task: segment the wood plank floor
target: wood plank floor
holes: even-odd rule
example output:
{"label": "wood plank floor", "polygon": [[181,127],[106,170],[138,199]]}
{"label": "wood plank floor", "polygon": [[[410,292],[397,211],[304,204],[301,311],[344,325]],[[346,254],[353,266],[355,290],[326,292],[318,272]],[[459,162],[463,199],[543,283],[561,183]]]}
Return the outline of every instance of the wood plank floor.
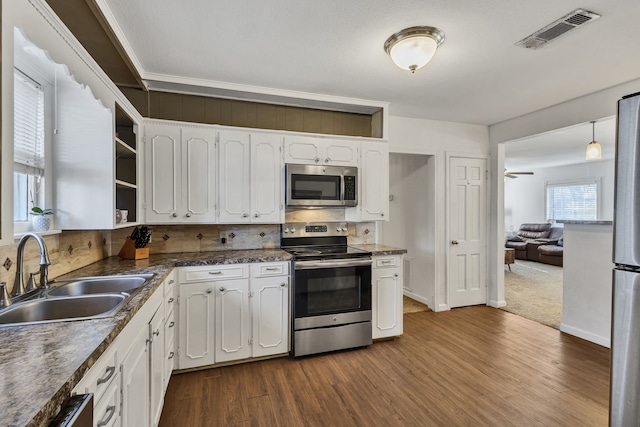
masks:
{"label": "wood plank floor", "polygon": [[297,359],[283,358],[175,375],[170,380],[160,426],[437,426],[607,426],[608,416],[609,350],[499,309],[475,306],[440,313],[424,312],[405,314],[405,333],[400,339],[375,343],[367,348]]}

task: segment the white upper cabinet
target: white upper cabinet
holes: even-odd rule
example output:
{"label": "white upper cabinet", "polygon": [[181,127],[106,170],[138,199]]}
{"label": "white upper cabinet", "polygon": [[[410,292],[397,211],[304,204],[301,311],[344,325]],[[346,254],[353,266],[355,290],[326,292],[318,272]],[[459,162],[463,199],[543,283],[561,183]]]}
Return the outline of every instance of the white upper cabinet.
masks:
{"label": "white upper cabinet", "polygon": [[145,126],[146,157],[146,189],[145,193],[146,217],[148,223],[215,223],[215,131],[210,128],[184,127],[173,124],[152,123]]}
{"label": "white upper cabinet", "polygon": [[254,133],[225,130],[219,132],[219,214],[218,219],[220,223],[279,223],[284,222],[284,212],[282,204],[282,176],[281,135]]}
{"label": "white upper cabinet", "polygon": [[389,159],[388,144],[385,142],[366,142],[362,144],[361,164],[359,170],[359,202],[357,207],[346,209],[346,220],[352,221],[388,220],[389,204]]}
{"label": "white upper cabinet", "polygon": [[323,139],[318,137],[306,136],[285,136],[285,163],[302,164],[320,164],[340,166],[358,166],[358,150],[360,143],[356,141],[333,139]]}

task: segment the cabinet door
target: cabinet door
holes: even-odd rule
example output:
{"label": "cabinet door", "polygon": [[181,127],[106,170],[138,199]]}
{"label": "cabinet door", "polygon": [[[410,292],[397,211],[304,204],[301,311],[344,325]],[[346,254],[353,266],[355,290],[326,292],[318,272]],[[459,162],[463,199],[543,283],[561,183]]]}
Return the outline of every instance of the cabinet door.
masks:
{"label": "cabinet door", "polygon": [[284,223],[284,212],[282,200],[282,189],[284,185],[282,171],[281,136],[268,134],[252,134],[251,138],[251,223]]}
{"label": "cabinet door", "polygon": [[121,368],[122,370],[122,427],[137,427],[149,425],[149,392],[150,388],[149,367],[149,356],[147,343],[149,335],[149,328],[143,327],[133,342],[128,354],[123,360]]}
{"label": "cabinet door", "polygon": [[219,223],[250,223],[250,217],[250,136],[247,132],[220,131],[219,166],[220,196]]}
{"label": "cabinet door", "polygon": [[401,335],[403,330],[402,307],[402,279],[401,268],[396,267],[392,268],[376,268],[372,269],[372,305],[373,327],[373,339]]}
{"label": "cabinet door", "polygon": [[253,295],[252,302],[253,324],[253,357],[258,357],[284,353],[288,352],[289,311],[288,298],[289,280],[288,276],[278,276],[274,277],[252,278],[252,289]]}
{"label": "cabinet door", "polygon": [[361,192],[360,196],[361,208],[361,221],[376,220],[388,220],[389,202],[388,198],[389,190],[389,160],[388,147],[387,143],[377,142],[367,142],[362,144],[362,166],[360,169],[360,184]]}
{"label": "cabinet door", "polygon": [[345,166],[358,166],[358,148],[360,144],[358,142],[350,141],[328,140],[324,142],[324,159],[321,159],[323,163],[328,165]]}
{"label": "cabinet door", "polygon": [[251,357],[251,349],[250,342],[251,314],[249,310],[249,279],[237,279],[235,280],[224,280],[215,282],[216,290],[216,316],[215,320],[216,334],[216,362],[221,362],[244,359]]}
{"label": "cabinet door", "polygon": [[158,425],[163,406],[164,388],[165,383],[164,379],[165,365],[164,324],[163,307],[161,306],[149,323],[150,331],[150,417],[153,426]]}
{"label": "cabinet door", "polygon": [[323,154],[322,142],[319,138],[300,136],[287,136],[285,139],[285,163],[304,164],[320,164],[321,158],[324,159]]}
{"label": "cabinet door", "polygon": [[181,202],[180,186],[181,178],[181,134],[179,126],[154,124],[145,126],[146,155],[146,189],[145,193],[146,211],[146,219],[148,223],[168,223],[181,221],[178,213]]}
{"label": "cabinet door", "polygon": [[181,148],[182,154],[182,207],[179,213],[180,221],[186,223],[215,223],[216,176],[215,169],[216,164],[215,153],[215,132],[211,129],[203,129],[184,127],[182,131],[182,144]]}
{"label": "cabinet door", "polygon": [[181,284],[178,289],[179,295],[179,329],[178,340],[179,350],[178,369],[184,369],[215,364],[214,346],[215,342],[214,325],[215,302],[214,283],[210,281],[190,284]]}

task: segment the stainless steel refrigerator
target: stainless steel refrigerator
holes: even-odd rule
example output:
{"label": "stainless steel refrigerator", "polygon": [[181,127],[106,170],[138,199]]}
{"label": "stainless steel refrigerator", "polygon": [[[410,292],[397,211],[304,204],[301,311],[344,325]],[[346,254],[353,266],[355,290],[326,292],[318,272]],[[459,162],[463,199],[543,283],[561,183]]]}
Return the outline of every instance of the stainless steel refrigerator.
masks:
{"label": "stainless steel refrigerator", "polygon": [[616,146],[616,159],[613,260],[615,267],[613,274],[613,293],[611,351],[610,426],[615,427],[640,426],[640,92],[622,98],[618,103],[618,116]]}

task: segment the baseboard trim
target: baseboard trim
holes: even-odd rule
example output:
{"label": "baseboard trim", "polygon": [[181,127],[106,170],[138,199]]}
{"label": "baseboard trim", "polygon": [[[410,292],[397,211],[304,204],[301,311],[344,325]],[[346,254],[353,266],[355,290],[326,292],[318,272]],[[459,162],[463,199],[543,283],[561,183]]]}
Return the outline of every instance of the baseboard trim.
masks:
{"label": "baseboard trim", "polygon": [[403,289],[403,295],[426,305],[431,309],[433,310],[433,309],[429,303],[429,302],[428,298],[425,298],[410,291],[406,289]]}
{"label": "baseboard trim", "polygon": [[505,307],[506,305],[506,301],[502,300],[503,301],[490,300],[488,304],[488,305],[492,307],[497,308]]}
{"label": "baseboard trim", "polygon": [[437,310],[433,310],[437,312],[448,311],[450,310],[450,307],[446,304],[439,304],[437,308]]}
{"label": "baseboard trim", "polygon": [[605,347],[610,348],[610,339],[608,338],[591,333],[579,328],[578,328],[562,323],[560,326],[560,331],[577,337],[594,343]]}

